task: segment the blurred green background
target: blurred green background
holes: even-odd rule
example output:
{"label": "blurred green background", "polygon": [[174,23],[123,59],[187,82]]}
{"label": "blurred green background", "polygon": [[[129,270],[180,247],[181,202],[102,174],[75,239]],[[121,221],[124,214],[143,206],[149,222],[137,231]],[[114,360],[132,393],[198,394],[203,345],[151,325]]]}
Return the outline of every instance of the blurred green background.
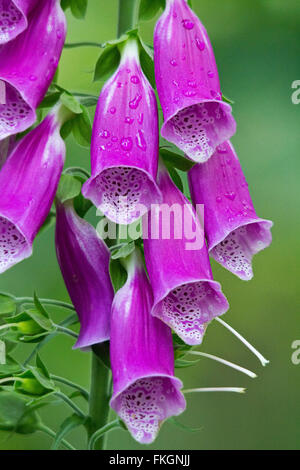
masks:
{"label": "blurred green background", "polygon": [[[177,370],[177,375],[183,379],[185,387],[243,386],[247,388],[246,395],[228,394],[195,394],[187,396],[188,409],[179,419],[185,425],[202,428],[199,433],[186,433],[169,422],[164,425],[156,442],[150,448],[163,449],[300,449],[300,407],[299,403],[300,367],[291,363],[291,343],[300,338],[299,305],[299,235],[300,105],[293,105],[291,99],[293,80],[300,80],[300,1],[295,0],[193,0],[193,6],[209,32],[214,47],[224,94],[235,101],[234,112],[239,128],[233,140],[246,174],[258,214],[275,222],[272,247],[256,256],[254,263],[255,277],[250,283],[242,282],[215,264],[213,268],[215,278],[221,282],[231,306],[224,319],[249,339],[271,362],[266,368],[230,333],[217,323],[209,327],[202,347],[203,351],[218,355],[256,371],[259,377],[253,380],[235,371],[204,358],[194,368]],[[19,295],[31,295],[35,288],[40,296],[67,300],[68,296],[57,265],[54,249],[54,230],[53,228],[36,239],[33,257],[0,276],[0,290]],[[68,13],[68,41],[103,41],[116,38],[117,0],[90,0],[86,21],[77,21]],[[92,84],[93,68],[99,53],[98,49],[90,47],[63,51],[58,83],[70,90],[99,94],[101,83]],[[89,381],[90,354],[72,351],[72,338],[58,337],[43,349],[41,355],[52,373],[63,375],[88,387]],[[0,449],[45,449],[50,447],[49,438],[39,433],[25,437],[7,435],[0,432]],[[89,153],[78,147],[71,136],[68,141],[67,165],[82,165],[89,169]],[[113,431],[108,437],[108,449],[141,449],[125,431]],[[60,405],[40,411],[44,421],[54,429],[69,414],[66,405]],[[151,43],[154,21],[141,24],[142,35],[146,42]],[[75,431],[69,438],[79,449],[84,447],[83,432]],[[64,311],[53,311],[54,318],[63,319]],[[20,358],[30,350],[24,347],[17,352]]]}

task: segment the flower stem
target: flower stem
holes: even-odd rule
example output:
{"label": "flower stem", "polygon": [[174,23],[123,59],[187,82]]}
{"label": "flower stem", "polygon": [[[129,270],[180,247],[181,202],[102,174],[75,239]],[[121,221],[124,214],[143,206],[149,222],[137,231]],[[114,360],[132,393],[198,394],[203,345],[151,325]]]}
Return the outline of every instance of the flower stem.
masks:
{"label": "flower stem", "polygon": [[110,431],[117,428],[120,428],[120,422],[117,418],[116,420],[112,421],[96,431],[91,437],[89,441],[88,448],[90,450],[94,450],[95,446],[99,438],[104,435]]}
{"label": "flower stem", "polygon": [[[109,412],[110,384],[110,371],[98,357],[94,352],[92,355],[91,382],[90,395],[89,418],[87,426],[88,435],[89,441],[95,432],[104,427],[107,423]],[[95,450],[103,450],[105,447],[106,435],[102,435],[95,443]]]}
{"label": "flower stem", "polygon": [[61,392],[56,392],[55,395],[59,398],[61,399],[72,408],[75,413],[82,418],[86,418],[86,416],[81,410],[68,396]]}
{"label": "flower stem", "polygon": [[65,43],[64,48],[68,49],[80,47],[96,47],[101,48],[105,47],[102,43],[90,42],[79,42],[75,43]]}
{"label": "flower stem", "polygon": [[73,337],[77,339],[78,339],[78,334],[67,328],[63,326],[57,325],[55,325],[57,330],[57,331],[62,333]]}
{"label": "flower stem", "polygon": [[[75,309],[73,305],[66,302],[61,301],[53,299],[39,299],[42,304],[46,304],[48,305],[55,306],[70,310],[75,311]],[[32,304],[34,303],[33,298],[29,297],[20,297],[15,299],[18,303],[22,304],[27,303]]]}
{"label": "flower stem", "polygon": [[65,384],[66,385],[77,390],[88,400],[89,398],[89,394],[87,390],[86,390],[78,384],[75,383],[63,377],[58,376],[51,374],[51,377],[54,381]]}
{"label": "flower stem", "polygon": [[[47,426],[42,423],[40,423],[38,427],[38,430],[44,433],[53,438],[57,437],[56,436],[56,432],[51,429]],[[70,443],[65,440],[61,440],[63,441],[61,442],[64,447],[70,450],[76,450]]]}
{"label": "flower stem", "polygon": [[119,0],[119,10],[118,33],[118,37],[135,27],[137,18],[137,0]]}

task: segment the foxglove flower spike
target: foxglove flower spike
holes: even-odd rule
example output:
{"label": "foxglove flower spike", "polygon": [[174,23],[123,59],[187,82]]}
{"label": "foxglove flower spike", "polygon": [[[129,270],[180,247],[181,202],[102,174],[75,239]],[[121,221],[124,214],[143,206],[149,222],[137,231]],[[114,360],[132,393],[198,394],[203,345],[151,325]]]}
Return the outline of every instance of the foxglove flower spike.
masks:
{"label": "foxglove flower spike", "polygon": [[171,331],[166,325],[159,320],[151,316],[150,312],[153,304],[153,295],[139,255],[135,252],[129,259],[127,263],[128,277],[126,284],[117,292],[113,303],[111,325],[111,345],[110,349],[113,378],[113,396],[110,404],[127,426],[132,436],[140,443],[147,444],[153,442],[159,430],[161,423],[170,416],[178,415],[184,411],[186,405],[185,400],[180,390],[182,386],[181,381],[174,376],[174,355]]}
{"label": "foxglove flower spike", "polygon": [[236,125],[231,113],[230,105],[222,101],[222,97],[217,68],[213,51],[207,32],[201,22],[188,5],[186,0],[167,0],[166,9],[156,25],[154,40],[154,52],[155,72],[157,88],[164,115],[164,122],[161,132],[162,136],[179,147],[191,159],[197,162],[203,162],[209,159],[217,146],[227,140],[235,133]]}
{"label": "foxglove flower spike", "polygon": [[0,46],[14,39],[26,29],[28,25],[28,16],[31,11],[34,7],[37,4],[38,0],[0,0]]}

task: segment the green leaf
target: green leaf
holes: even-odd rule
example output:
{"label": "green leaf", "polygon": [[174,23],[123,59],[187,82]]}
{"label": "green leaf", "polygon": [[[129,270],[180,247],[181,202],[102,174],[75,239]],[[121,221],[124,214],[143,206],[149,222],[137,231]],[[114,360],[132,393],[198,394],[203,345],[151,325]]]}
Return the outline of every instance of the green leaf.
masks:
{"label": "green leaf", "polygon": [[56,219],[56,217],[55,213],[51,212],[50,211],[46,219],[43,224],[38,233],[39,235],[51,228],[55,223]]}
{"label": "green leaf", "polygon": [[172,423],[184,431],[192,433],[196,433],[201,431],[204,429],[202,428],[192,428],[188,426],[183,424],[176,419],[175,417],[170,417],[168,421]]}
{"label": "green leaf", "polygon": [[87,7],[87,0],[71,0],[71,11],[75,18],[80,19],[84,19],[86,13]]}
{"label": "green leaf", "polygon": [[61,0],[61,7],[64,11],[71,6],[71,0]]}
{"label": "green leaf", "polygon": [[50,375],[45,365],[42,361],[38,353],[36,356],[36,367],[41,370],[45,377],[49,379],[50,379]]}
{"label": "green leaf", "polygon": [[73,124],[73,120],[67,120],[62,126],[60,132],[61,137],[65,140],[70,134],[72,132]]}
{"label": "green leaf", "polygon": [[94,76],[94,81],[98,81],[100,80],[104,81],[112,75],[115,71],[119,65],[120,61],[120,53],[117,45],[108,45],[104,50],[100,56],[96,64]]}
{"label": "green leaf", "polygon": [[154,63],[148,49],[146,49],[144,43],[141,43],[142,47],[140,51],[140,60],[142,69],[145,75],[154,89],[156,88],[155,76],[154,67]]}
{"label": "green leaf", "polygon": [[12,376],[19,373],[22,370],[20,364],[12,358],[10,356],[6,356],[6,363],[4,364],[0,364],[0,378],[4,378]]}
{"label": "green leaf", "polygon": [[82,108],[78,100],[71,94],[65,91],[61,94],[60,99],[63,105],[69,109],[69,110],[75,114],[79,114],[83,113]]}
{"label": "green leaf", "polygon": [[178,173],[175,168],[173,168],[168,165],[166,165],[166,166],[171,177],[174,183],[178,188],[181,192],[184,192],[184,189],[182,181]]}
{"label": "green leaf", "polygon": [[81,146],[85,147],[89,147],[91,142],[92,130],[92,126],[90,116],[87,108],[81,105],[82,113],[75,118],[72,122],[72,127],[73,135],[77,143]]}
{"label": "green leaf", "polygon": [[161,0],[141,0],[139,11],[139,20],[145,21],[150,20],[156,15],[160,8],[161,8],[162,4]]}
{"label": "green leaf", "polygon": [[30,434],[35,432],[39,427],[40,421],[38,415],[27,406],[28,401],[14,392],[0,391],[0,428],[1,430],[13,432],[21,434]]}
{"label": "green leaf", "polygon": [[9,296],[4,294],[0,294],[0,317],[3,316],[13,315],[16,311],[17,305],[15,301],[12,297]]}
{"label": "green leaf", "polygon": [[200,360],[196,360],[190,361],[182,359],[176,359],[175,362],[175,368],[185,368],[193,366],[197,364]]}
{"label": "green leaf", "polygon": [[110,274],[115,293],[116,292],[126,283],[127,277],[127,273],[126,271],[118,260],[111,260],[110,263]]}
{"label": "green leaf", "polygon": [[196,164],[197,163],[190,160],[189,160],[181,155],[166,149],[162,148],[161,147],[159,152],[165,164],[185,172],[189,171]]}
{"label": "green leaf", "polygon": [[79,180],[73,176],[67,174],[63,174],[61,177],[57,192],[56,194],[56,198],[62,203],[73,199],[79,195],[81,191],[81,184]]}
{"label": "green leaf", "polygon": [[[75,211],[76,211],[78,215],[82,218],[84,218],[84,217],[88,211],[93,205],[91,201],[85,198],[80,191],[79,195],[74,198],[73,202]],[[82,177],[77,175],[73,176],[81,183],[81,186],[86,180]]]}
{"label": "green leaf", "polygon": [[125,244],[120,248],[114,251],[112,251],[111,258],[113,260],[115,260],[121,258],[125,258],[131,254],[135,249],[135,243],[133,242],[129,242],[131,243]]}
{"label": "green leaf", "polygon": [[34,294],[34,298],[33,296],[34,304],[36,308],[45,318],[49,318],[49,314],[48,313],[43,306],[40,301],[35,291]]}
{"label": "green leaf", "polygon": [[51,447],[52,450],[57,450],[62,442],[65,436],[69,433],[74,429],[82,425],[84,425],[85,421],[85,419],[75,414],[73,414],[73,415],[65,419],[61,425],[57,433],[54,441]]}
{"label": "green leaf", "polygon": [[54,106],[58,101],[61,95],[61,92],[57,91],[53,92],[51,92],[47,94],[39,106],[39,109],[50,108]]}

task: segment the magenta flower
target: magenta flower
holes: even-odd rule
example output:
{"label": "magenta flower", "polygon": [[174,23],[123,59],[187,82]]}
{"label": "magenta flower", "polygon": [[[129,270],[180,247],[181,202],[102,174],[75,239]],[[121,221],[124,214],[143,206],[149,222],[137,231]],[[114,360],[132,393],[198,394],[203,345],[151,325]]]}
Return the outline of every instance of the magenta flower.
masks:
{"label": "magenta flower", "polygon": [[37,0],[0,0],[0,45],[8,42],[12,40],[20,34],[27,28],[28,24],[28,16],[31,11],[37,2]]}
{"label": "magenta flower", "polygon": [[36,119],[36,108],[42,100],[52,80],[56,70],[66,36],[66,26],[65,17],[58,0],[39,1],[29,16],[29,23],[27,29],[14,40],[0,47],[0,78],[5,84],[5,103],[0,105],[0,140],[10,135],[23,131],[32,125]]}
{"label": "magenta flower", "polygon": [[159,430],[162,421],[173,415],[178,415],[184,411],[186,405],[184,397],[180,390],[182,386],[181,381],[174,376],[174,356],[171,332],[168,327],[150,314],[153,302],[153,295],[139,255],[134,253],[127,263],[128,277],[126,284],[117,292],[113,303],[111,325],[111,362],[113,377],[113,396],[110,404],[127,426],[132,436],[139,442],[144,444],[153,442]]}
{"label": "magenta flower", "polygon": [[94,122],[91,149],[91,158],[92,176],[83,187],[83,195],[89,199],[112,221],[125,224],[132,222],[145,213],[151,204],[160,200],[160,194],[155,182],[158,162],[158,118],[155,94],[142,71],[139,62],[138,46],[135,40],[131,40],[126,43],[119,68],[110,80],[105,84],[99,99]]}
{"label": "magenta flower", "polygon": [[56,107],[42,122],[41,124],[24,137],[16,146],[5,162],[0,172],[0,274],[9,268],[32,254],[32,244],[35,237],[51,208],[64,164],[65,152],[65,145],[60,135],[60,128],[63,118],[59,107]]}
{"label": "magenta flower", "polygon": [[81,326],[79,337],[74,348],[84,348],[108,340],[110,335],[110,320],[111,308],[114,294],[109,272],[110,253],[103,240],[99,238],[95,229],[87,222],[78,216],[74,210],[72,201],[68,201],[62,204],[58,200],[57,205],[56,238],[56,247],[57,257],[66,286],[79,318]]}
{"label": "magenta flower", "polygon": [[191,159],[197,162],[203,162],[209,159],[217,146],[227,140],[235,133],[236,125],[231,113],[231,107],[226,103],[222,101],[222,97],[217,68],[212,47],[206,31],[198,18],[189,7],[186,0],[167,0],[166,9],[157,24],[154,37],[154,55],[156,83],[165,121],[161,131],[162,136],[179,147]]}
{"label": "magenta flower", "polygon": [[213,258],[227,269],[244,280],[249,280],[253,277],[252,266],[252,257],[271,243],[272,238],[270,229],[273,225],[271,221],[258,218],[250,196],[247,183],[237,156],[230,141],[219,147],[211,159],[204,164],[194,166],[189,173],[189,183],[192,197],[194,204],[204,204],[205,210],[205,229],[209,250]]}
{"label": "magenta flower", "polygon": [[[221,290],[221,285],[213,280],[207,249],[204,238],[204,233],[199,220],[191,204],[173,183],[165,169],[160,167],[158,177],[158,184],[163,196],[163,203],[158,211],[152,210],[144,219],[144,248],[146,265],[154,295],[154,305],[151,313],[160,319],[172,328],[182,340],[191,345],[201,344],[207,323],[215,317],[224,313],[228,310],[228,303]],[[171,223],[169,234],[163,229],[170,219]],[[174,216],[170,218],[167,211],[174,208]]]}

